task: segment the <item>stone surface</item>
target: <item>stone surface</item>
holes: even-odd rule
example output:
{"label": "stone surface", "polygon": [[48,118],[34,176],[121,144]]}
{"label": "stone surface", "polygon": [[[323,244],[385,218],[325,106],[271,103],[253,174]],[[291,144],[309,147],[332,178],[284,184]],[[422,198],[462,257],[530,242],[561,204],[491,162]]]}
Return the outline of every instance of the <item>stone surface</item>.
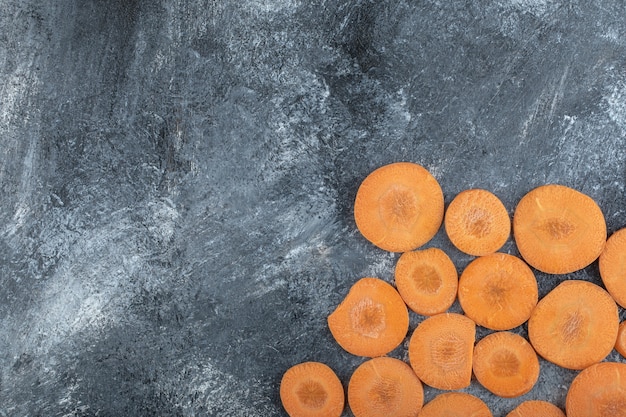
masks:
{"label": "stone surface", "polygon": [[[511,0],[452,2],[437,1],[165,0],[61,0],[0,0],[0,339],[0,416],[284,416],[277,393],[281,375],[291,364],[318,359],[334,368],[344,383],[362,360],[343,352],[330,336],[325,320],[358,278],[375,275],[391,282],[397,254],[385,253],[365,241],[355,228],[351,207],[359,182],[376,167],[401,159],[421,163],[441,182],[447,204],[461,190],[479,186],[497,194],[512,214],[517,201],[531,188],[546,183],[565,183],[595,198],[605,214],[609,233],[626,226],[625,194],[626,158],[626,7],[622,1]],[[503,416],[523,399],[542,398],[563,407],[566,390],[575,373],[543,362],[539,384],[521,399],[501,400],[474,383],[467,391],[483,397],[497,416]],[[538,274],[541,296],[570,276],[600,283],[596,264],[567,277]],[[472,259],[454,250],[442,231],[428,245],[447,249],[460,271]],[[406,343],[392,353],[406,360]],[[517,254],[511,239],[502,250]],[[427,401],[438,392],[427,388]],[[411,329],[421,320],[413,314]],[[609,359],[624,360],[614,351]]]}

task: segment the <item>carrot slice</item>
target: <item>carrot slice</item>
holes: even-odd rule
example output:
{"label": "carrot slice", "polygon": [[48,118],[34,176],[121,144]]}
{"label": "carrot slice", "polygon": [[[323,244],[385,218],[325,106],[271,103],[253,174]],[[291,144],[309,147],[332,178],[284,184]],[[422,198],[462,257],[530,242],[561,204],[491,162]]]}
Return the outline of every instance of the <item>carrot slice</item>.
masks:
{"label": "carrot slice", "polygon": [[284,373],[280,386],[280,397],[284,408],[290,417],[339,417],[344,409],[344,392],[342,384],[333,370],[325,364],[318,362],[305,362],[293,366]]}
{"label": "carrot slice", "polygon": [[474,259],[463,271],[459,280],[459,287],[458,291],[459,301],[466,315],[480,325],[495,330],[508,330],[523,324],[529,317],[538,300],[538,291],[537,282],[531,269],[520,259],[512,255],[497,253]]}
{"label": "carrot slice", "polygon": [[451,242],[461,251],[470,255],[479,256],[487,255],[495,252],[502,247],[510,235],[511,223],[507,210],[499,198],[489,191],[482,189],[471,189],[460,192],[451,202],[446,210],[444,223],[446,232]]}
{"label": "carrot slice", "polygon": [[528,323],[529,338],[537,353],[547,360],[567,369],[583,369],[604,359],[611,351],[615,345],[618,331],[619,319],[617,306],[612,298],[604,289],[590,282],[578,280],[569,280],[561,283],[541,300],[533,311]]}
{"label": "carrot slice", "polygon": [[516,207],[513,220],[514,237],[522,258],[532,266],[543,272],[554,274],[565,274],[584,268],[597,259],[603,249],[606,239],[606,225],[603,213],[593,199],[578,191],[562,185],[550,184],[534,188],[522,198]]}
{"label": "carrot slice", "polygon": [[626,308],[626,227],[612,234],[607,241],[604,249],[599,258],[599,264],[600,274],[605,287],[619,305]]}
{"label": "carrot slice", "polygon": [[390,416],[405,417],[416,417],[423,406],[423,389],[422,384],[409,365],[398,359],[387,357],[378,357],[367,361],[360,365],[354,372],[350,380],[348,388],[348,399],[349,405],[355,417],[386,417]]}
{"label": "carrot slice", "polygon": [[389,284],[381,279],[368,277],[360,279],[351,288],[347,296],[337,308],[328,316],[328,323],[331,333],[340,346],[348,352],[360,356],[373,357],[385,355],[398,346],[408,333],[409,319],[407,307],[398,292]]}
{"label": "carrot slice", "polygon": [[522,402],[505,417],[566,417],[565,413],[559,408],[553,404],[545,401],[535,400],[530,400]]}
{"label": "carrot slice", "polygon": [[354,206],[354,214],[357,227],[365,238],[381,249],[393,252],[405,252],[418,248],[430,240],[437,232],[443,220],[444,204],[443,193],[437,180],[423,167],[417,164],[406,162],[399,162],[383,166],[375,170],[366,177],[358,189]]}
{"label": "carrot slice", "polygon": [[428,316],[445,312],[453,303],[456,297],[458,284],[458,275],[454,264],[445,252],[437,248],[430,248],[425,250],[403,253],[398,260],[395,269],[395,280],[398,291],[410,309],[419,314]]}
{"label": "carrot slice", "polygon": [[477,343],[474,349],[473,362],[473,370],[478,382],[491,392],[501,397],[510,398],[522,395],[530,391],[538,380],[540,370],[538,358],[533,348],[522,336],[509,332],[497,332],[486,336]]}
{"label": "carrot slice", "polygon": [[493,416],[487,405],[479,398],[467,393],[459,392],[453,392],[440,394],[424,406],[418,417],[493,417]]}
{"label": "carrot slice", "polygon": [[624,321],[620,323],[618,330],[618,334],[615,346],[616,351],[622,355],[622,356],[626,357],[626,321]]}
{"label": "carrot slice", "polygon": [[575,377],[571,384],[566,397],[566,413],[568,417],[621,417],[626,416],[626,364],[611,362],[602,362],[586,368]]}
{"label": "carrot slice", "polygon": [[409,358],[411,366],[421,381],[432,387],[444,390],[452,390],[464,388],[470,385],[472,370],[472,363],[473,347],[475,339],[475,323],[467,317],[454,313],[444,313],[428,317],[418,325],[411,336],[409,344]]}

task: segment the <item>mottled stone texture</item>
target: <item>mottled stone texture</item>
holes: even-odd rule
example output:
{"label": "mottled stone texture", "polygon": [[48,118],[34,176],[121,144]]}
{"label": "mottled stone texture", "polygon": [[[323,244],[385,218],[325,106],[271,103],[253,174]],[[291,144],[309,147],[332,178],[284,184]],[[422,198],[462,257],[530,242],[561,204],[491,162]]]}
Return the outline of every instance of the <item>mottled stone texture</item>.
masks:
{"label": "mottled stone texture", "polygon": [[[0,416],[283,416],[277,386],[286,368],[304,360],[322,360],[335,369],[344,383],[361,360],[342,351],[329,334],[325,319],[359,277],[377,276],[391,282],[396,255],[382,252],[358,235],[351,208],[358,184],[375,167],[403,159],[425,165],[441,183],[447,204],[460,190],[478,186],[500,196],[511,213],[523,194],[537,185],[554,182],[574,187],[596,199],[606,215],[609,233],[626,225],[626,7],[621,0],[374,1],[280,0],[0,0]],[[567,387],[575,374],[543,362],[539,384],[521,399],[541,398],[563,406]],[[497,399],[475,383],[467,391],[481,396],[499,417],[522,401]],[[442,230],[428,245],[447,249],[460,271],[471,259],[453,249]],[[537,273],[542,296],[563,278]],[[599,282],[596,264],[569,276]],[[392,353],[406,360],[406,344]],[[502,250],[517,253],[512,240]],[[438,392],[427,388],[427,401]],[[412,328],[421,320],[413,314]]]}

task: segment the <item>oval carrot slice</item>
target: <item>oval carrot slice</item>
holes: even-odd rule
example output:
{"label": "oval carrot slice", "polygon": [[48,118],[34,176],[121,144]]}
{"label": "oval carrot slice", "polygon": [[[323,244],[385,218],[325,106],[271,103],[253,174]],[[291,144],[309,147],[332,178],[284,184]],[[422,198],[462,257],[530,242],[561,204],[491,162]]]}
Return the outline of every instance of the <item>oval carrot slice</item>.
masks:
{"label": "oval carrot slice", "polygon": [[360,356],[373,357],[385,355],[398,346],[408,333],[409,319],[407,307],[398,292],[389,284],[381,279],[368,277],[360,279],[351,288],[347,296],[337,308],[328,316],[328,323],[331,333],[340,346],[348,352]]}
{"label": "oval carrot slice", "polygon": [[612,234],[607,241],[604,249],[599,258],[599,269],[602,280],[607,290],[621,307],[626,307],[626,227]]}
{"label": "oval carrot slice", "polygon": [[626,321],[622,321],[619,326],[618,331],[618,333],[615,345],[615,350],[623,356],[626,357]]}
{"label": "oval carrot slice", "polygon": [[617,306],[612,298],[604,289],[590,282],[578,280],[568,280],[560,284],[539,301],[528,322],[528,332],[530,341],[537,353],[547,360],[567,369],[583,369],[604,359],[611,351],[615,345],[618,331],[619,319]]}
{"label": "oval carrot slice", "polygon": [[355,417],[386,417],[390,416],[405,417],[416,417],[423,406],[423,389],[422,384],[409,365],[398,359],[387,357],[378,357],[367,361],[360,365],[354,372],[350,380],[348,388],[348,403]]}
{"label": "oval carrot slice", "polygon": [[357,227],[366,239],[383,250],[394,252],[405,252],[418,248],[430,240],[437,232],[443,220],[444,204],[443,193],[437,180],[423,167],[417,164],[406,162],[399,162],[383,166],[375,170],[366,177],[358,189],[354,206],[354,214]]}
{"label": "oval carrot slice", "polygon": [[444,313],[428,317],[418,325],[411,336],[409,344],[409,358],[411,366],[422,382],[432,387],[444,390],[452,390],[464,388],[471,384],[473,346],[475,339],[475,323],[467,317],[454,313]]}
{"label": "oval carrot slice", "polygon": [[463,271],[459,280],[459,287],[458,291],[459,301],[466,315],[480,325],[495,330],[508,330],[523,324],[529,317],[538,300],[538,291],[537,282],[531,269],[520,259],[512,255],[497,253],[474,259]]}
{"label": "oval carrot slice", "polygon": [[510,235],[511,223],[507,210],[499,198],[489,191],[482,189],[471,189],[460,192],[451,202],[446,210],[444,223],[446,232],[451,242],[461,251],[470,255],[479,256],[487,255],[495,252],[502,247]]}
{"label": "oval carrot slice", "polygon": [[543,272],[554,274],[565,274],[584,268],[597,259],[603,249],[606,239],[606,225],[603,213],[593,199],[578,191],[562,185],[550,184],[534,188],[522,198],[516,207],[513,220],[514,237],[522,258],[532,266]]}
{"label": "oval carrot slice", "polygon": [[398,291],[410,309],[419,314],[428,316],[445,312],[453,303],[456,298],[458,283],[458,275],[454,264],[445,252],[437,248],[430,248],[423,250],[403,253],[398,260],[395,269],[395,280]]}
{"label": "oval carrot slice", "polygon": [[566,413],[568,417],[617,417],[626,415],[626,364],[611,362],[601,362],[593,365],[585,369],[574,378],[568,391],[566,399]]}
{"label": "oval carrot slice", "polygon": [[533,400],[523,402],[510,412],[506,417],[566,417],[565,413],[555,405],[545,401]]}
{"label": "oval carrot slice", "polygon": [[493,416],[487,405],[480,399],[470,394],[459,392],[453,392],[440,394],[424,406],[418,417],[493,417]]}
{"label": "oval carrot slice", "polygon": [[517,397],[530,391],[538,380],[540,370],[538,358],[533,348],[522,336],[509,332],[497,332],[486,336],[477,343],[474,349],[473,360],[473,370],[478,382],[491,392],[501,397],[508,398]]}
{"label": "oval carrot slice", "polygon": [[284,373],[280,386],[280,396],[282,404],[289,416],[294,417],[340,417],[344,408],[344,393],[343,386],[333,370],[325,364],[318,362],[305,362],[293,366]]}

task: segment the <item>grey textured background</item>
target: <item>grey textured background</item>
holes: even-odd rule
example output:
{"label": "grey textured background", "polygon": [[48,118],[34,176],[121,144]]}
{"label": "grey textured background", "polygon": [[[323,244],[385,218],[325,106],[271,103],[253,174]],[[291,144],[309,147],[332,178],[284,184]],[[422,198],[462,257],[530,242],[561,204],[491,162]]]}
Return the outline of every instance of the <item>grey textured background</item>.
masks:
{"label": "grey textured background", "polygon": [[[574,187],[596,199],[606,216],[609,233],[626,226],[625,191],[626,161],[626,5],[620,0],[373,1],[229,0],[0,0],[0,408],[0,416],[284,416],[277,393],[281,375],[290,365],[307,360],[322,360],[335,369],[344,383],[362,360],[343,352],[330,336],[325,320],[358,278],[375,275],[391,282],[396,255],[382,252],[359,236],[352,217],[352,203],[360,180],[379,165],[406,159],[426,166],[441,183],[447,203],[460,191],[474,186],[489,189],[501,198],[511,213],[524,192],[552,181]],[[503,416],[523,399],[542,398],[563,406],[567,386],[576,373],[542,363],[541,380],[529,394],[513,400],[496,399],[474,382],[469,390],[487,401],[496,416]],[[442,231],[428,245],[447,249],[460,271],[472,259],[453,249]],[[541,296],[565,277],[537,274]],[[570,276],[600,283],[596,264]],[[406,360],[406,344],[392,353]],[[510,240],[503,250],[517,253]],[[438,392],[426,389],[427,400]],[[412,329],[420,319],[412,314]],[[623,360],[614,351],[609,359]]]}

